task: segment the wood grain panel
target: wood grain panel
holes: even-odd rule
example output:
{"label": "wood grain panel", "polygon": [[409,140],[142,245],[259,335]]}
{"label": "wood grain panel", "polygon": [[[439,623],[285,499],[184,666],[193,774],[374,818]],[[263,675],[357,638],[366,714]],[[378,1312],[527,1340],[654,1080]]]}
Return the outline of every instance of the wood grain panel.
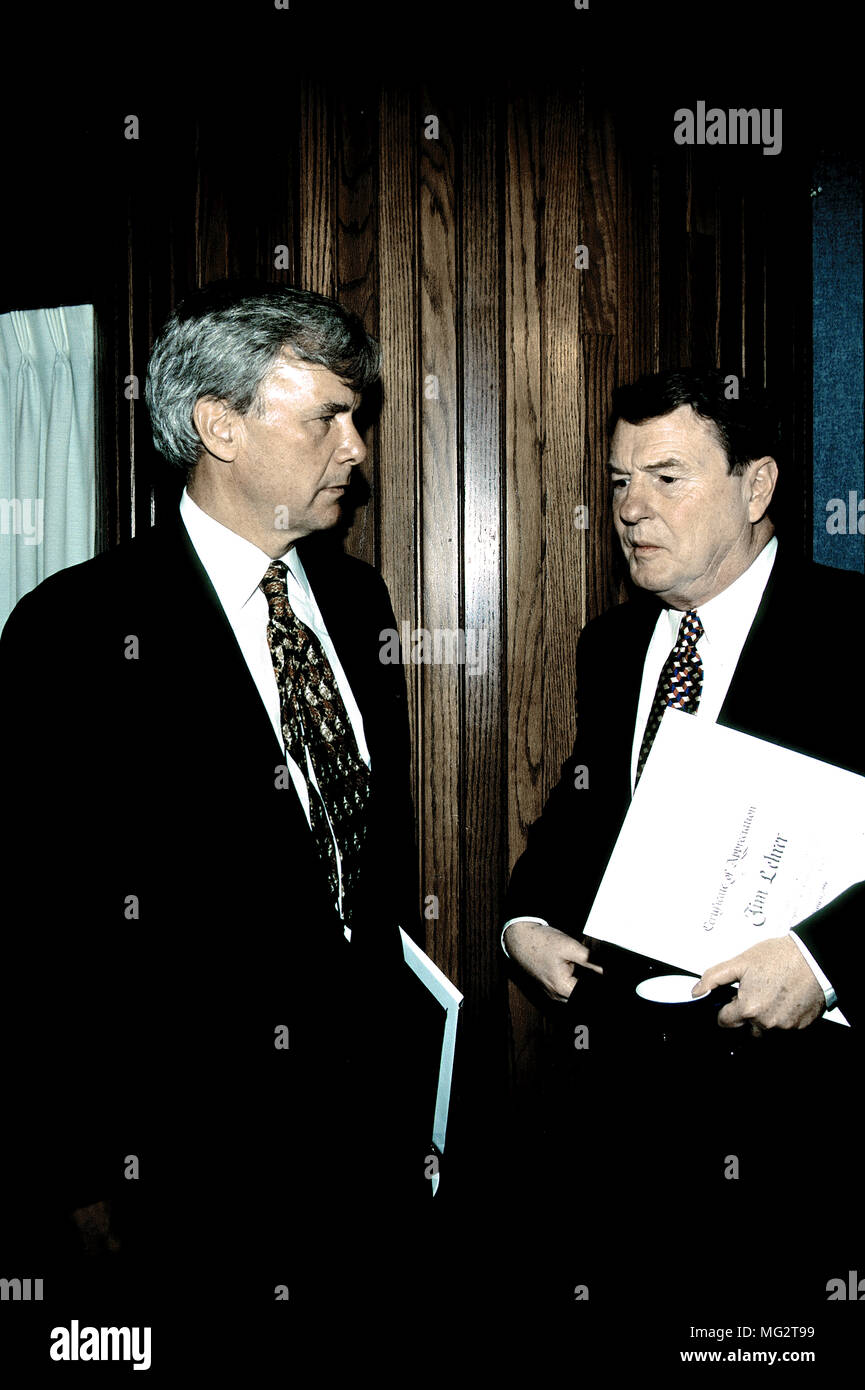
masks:
{"label": "wood grain panel", "polygon": [[[505,672],[502,644],[503,554],[502,520],[503,492],[500,394],[500,323],[499,222],[496,212],[498,150],[495,101],[474,99],[463,116],[461,280],[464,287],[462,309],[463,340],[461,357],[463,493],[463,623],[467,636],[467,652],[479,658],[463,668],[464,752],[460,801],[466,811],[463,822],[462,916],[466,926],[460,942],[461,978],[470,983],[467,1004],[470,1023],[485,1015],[501,979],[498,939],[501,926],[500,905],[505,876],[503,716]],[[477,1035],[484,1050],[500,1045],[504,1037],[485,1026]],[[473,633],[481,638],[476,651],[468,636]]]}
{"label": "wood grain panel", "polygon": [[543,562],[544,550],[542,480],[543,423],[541,314],[544,264],[541,243],[542,191],[542,121],[536,105],[514,98],[507,112],[503,265],[504,285],[504,327],[503,386],[506,464],[506,530],[509,793],[508,838],[511,864],[523,850],[526,830],[540,812],[542,801],[541,771],[543,747]]}
{"label": "wood grain panel", "polygon": [[609,486],[606,473],[608,446],[606,427],[617,373],[617,343],[614,335],[580,334],[581,375],[584,385],[586,428],[582,490],[588,509],[589,529],[581,534],[585,537],[586,615],[588,619],[597,616],[622,598],[618,561],[618,546],[612,525]]}
{"label": "wood grain panel", "polygon": [[605,610],[616,597],[617,586],[613,558],[608,484],[606,477],[607,441],[606,425],[617,375],[617,335],[619,324],[619,230],[617,220],[618,188],[617,152],[612,117],[603,104],[587,103],[585,97],[581,103],[583,140],[580,201],[583,226],[590,231],[591,258],[589,271],[580,272],[579,376],[582,386],[579,407],[583,415],[583,446],[579,455],[581,504],[588,510],[578,519],[588,525],[575,531],[580,548],[581,603],[583,620]]}
{"label": "wood grain panel", "polygon": [[186,293],[203,240],[200,216],[200,145],[196,120],[144,108],[140,114],[140,138],[135,157],[135,177],[128,183],[129,219],[126,308],[128,365],[125,371],[136,375],[139,398],[128,403],[128,415],[124,423],[131,462],[129,512],[124,518],[126,535],[143,531],[168,510],[177,505],[182,476],[157,456],[152,445],[150,421],[144,401],[146,366],[153,340],[174,306],[178,260],[186,272],[180,291]]}
{"label": "wood grain panel", "polygon": [[[503,405],[505,439],[506,513],[505,547],[507,672],[507,857],[509,869],[525,847],[526,830],[543,808],[543,617],[544,549],[542,479],[543,422],[541,317],[544,259],[541,240],[543,183],[542,155],[543,127],[541,105],[516,94],[508,100],[505,122],[504,218],[502,269],[504,294]],[[514,1079],[531,1076],[541,1021],[537,1011],[513,983],[509,989]]]}
{"label": "wood grain panel", "polygon": [[658,370],[658,240],[655,210],[655,166],[649,151],[638,142],[636,146],[626,141],[618,144],[619,156],[616,227],[618,241],[617,314],[615,329],[617,344],[617,383],[634,382],[640,375]]}
{"label": "wood grain panel", "polygon": [[321,83],[310,79],[300,83],[299,213],[300,245],[300,283],[303,288],[329,295],[334,294],[335,282],[334,250],[335,218],[335,194],[333,184],[333,97]]}
{"label": "wood grain panel", "polygon": [[[378,512],[380,569],[389,589],[398,625],[408,621],[410,632],[418,627],[420,546],[419,533],[420,458],[419,437],[421,391],[418,360],[417,209],[415,158],[417,147],[417,118],[410,94],[385,88],[379,103],[379,329],[383,350],[384,393],[377,442],[376,496]],[[419,773],[420,725],[419,711],[420,685],[418,665],[405,664],[412,740],[414,801],[417,809],[421,804]]]}
{"label": "wood grain panel", "polygon": [[[175,306],[197,285],[196,269],[201,260],[199,209],[200,129],[201,117],[176,116],[162,126],[162,140],[148,142],[149,168],[146,188],[140,190],[146,201],[149,250],[145,283],[138,283],[136,296],[146,322],[147,352]],[[184,480],[182,473],[157,456],[153,449],[146,409],[139,412],[138,454],[150,479],[157,520],[175,511]]]}
{"label": "wood grain panel", "polygon": [[727,192],[721,201],[719,228],[719,327],[720,333],[719,364],[725,371],[739,375],[744,374],[744,311],[743,288],[744,256],[744,210],[741,192],[737,190],[735,195]]}
{"label": "wood grain panel", "polygon": [[693,288],[691,296],[691,321],[692,366],[705,368],[718,366],[720,351],[720,307],[719,303],[720,255],[717,202],[719,194],[719,166],[705,158],[706,151],[699,151],[703,158],[694,158],[691,197],[691,228],[690,239]]}
{"label": "wood grain panel", "polygon": [[[460,315],[457,249],[457,166],[459,125],[445,95],[427,90],[422,95],[416,139],[419,145],[420,340],[421,382],[421,624],[427,633],[443,632],[453,641],[460,626],[461,519],[458,438],[460,412],[457,327]],[[421,667],[421,810],[423,835],[421,892],[438,898],[439,916],[427,922],[427,950],[450,978],[461,984],[459,939],[460,850],[462,733],[460,701],[462,674],[458,665],[432,662]],[[429,114],[439,117],[438,138],[426,139],[424,121]]]}
{"label": "wood grain panel", "polygon": [[744,259],[745,272],[742,289],[744,309],[744,375],[758,388],[765,384],[766,365],[765,360],[765,311],[767,236],[765,203],[760,188],[752,184],[747,189],[745,198],[744,243],[745,250]]}
{"label": "wood grain panel", "polygon": [[576,245],[603,245],[598,227],[588,222],[589,212],[580,202],[581,156],[579,145],[579,104],[571,89],[552,92],[547,102],[544,141],[545,190],[545,255],[546,267],[543,334],[544,447],[542,468],[545,507],[544,662],[544,786],[547,793],[558,778],[560,765],[570,753],[575,731],[574,645],[586,617],[586,530],[577,530],[575,507],[590,504],[584,492],[585,390],[578,348],[583,271],[575,267]]}
{"label": "wood grain panel", "polygon": [[227,218],[228,175],[231,171],[230,161],[226,158],[224,118],[213,112],[209,119],[199,122],[198,137],[196,218],[196,284],[200,286],[216,280],[225,279],[230,273]]}
{"label": "wood grain panel", "polygon": [[676,148],[664,151],[659,161],[659,294],[660,368],[665,369],[689,364],[692,354],[691,331],[692,317],[691,306],[692,292],[690,243],[688,229],[691,151]]}
{"label": "wood grain panel", "polygon": [[[378,327],[377,227],[375,189],[377,99],[375,92],[359,88],[341,92],[336,118],[337,186],[336,198],[335,293],[340,302],[359,316],[369,331],[375,333]],[[376,557],[376,508],[371,498],[368,505],[358,508],[345,546],[351,553],[372,564]],[[370,428],[367,432],[368,458],[363,467],[363,477],[374,495],[376,454],[374,432]]]}
{"label": "wood grain panel", "polygon": [[615,135],[610,114],[603,106],[587,105],[584,98],[581,103],[581,178],[580,201],[582,241],[591,234],[589,245],[590,260],[588,268],[580,273],[581,302],[580,317],[580,333],[616,335],[617,327],[618,282],[617,169]]}
{"label": "wood grain panel", "polygon": [[[242,191],[251,186],[255,188],[256,217],[251,221],[254,233],[244,258],[244,275],[253,275],[268,281],[298,286],[302,283],[300,273],[298,210],[299,92],[296,83],[287,93],[287,99],[278,119],[265,122],[249,117],[248,135],[243,153],[248,182],[241,179],[239,186]],[[279,255],[280,267],[276,265],[276,247],[287,248],[289,265],[283,266],[284,254]],[[242,209],[238,208],[238,217],[245,218]]]}

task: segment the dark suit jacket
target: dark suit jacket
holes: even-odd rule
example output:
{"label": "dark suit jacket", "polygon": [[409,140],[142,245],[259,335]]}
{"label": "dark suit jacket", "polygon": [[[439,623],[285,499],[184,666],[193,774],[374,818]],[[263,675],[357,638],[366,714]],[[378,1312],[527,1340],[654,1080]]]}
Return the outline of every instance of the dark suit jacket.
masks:
{"label": "dark suit jacket", "polygon": [[[3,1003],[4,1057],[15,1060],[8,1111],[17,1142],[5,1148],[8,1190],[29,1191],[40,1212],[79,1206],[110,1195],[125,1200],[131,1241],[143,1240],[161,1201],[181,1208],[185,1225],[211,1222],[225,1206],[247,1213],[228,1237],[231,1250],[238,1227],[276,1248],[301,1207],[327,1203],[335,1221],[354,1167],[386,1173],[391,1151],[380,1130],[393,1108],[388,1069],[401,1046],[390,1003],[403,969],[398,924],[415,934],[417,905],[406,698],[402,668],[379,661],[380,632],[396,623],[380,576],[321,537],[302,543],[300,554],[363,717],[372,765],[372,798],[351,945],[330,905],[314,843],[265,710],[210,582],[179,519],[49,579],[18,603],[0,641],[5,788],[15,818],[6,845],[13,900]],[[125,1178],[126,1155],[139,1159],[138,1182]],[[372,1135],[386,1151],[380,1165],[370,1161]],[[279,1027],[288,1028],[288,1048],[274,1046]]]}
{"label": "dark suit jacket", "polygon": [[[547,1005],[549,1028],[534,1090],[538,1092],[526,1163],[537,1165],[527,1190],[546,1193],[547,1211],[572,1211],[573,1237],[560,1255],[562,1232],[556,1224],[550,1263],[562,1283],[578,1267],[602,1282],[603,1251],[613,1250],[618,1271],[652,1230],[646,1287],[660,1289],[665,1317],[674,1302],[712,1289],[707,1307],[766,1307],[766,1299],[792,1288],[784,1306],[822,1298],[831,1270],[849,1268],[863,1238],[858,1199],[862,1160],[857,1105],[863,1039],[862,885],[797,928],[833,983],[851,1029],[820,1021],[800,1031],[773,1030],[756,1039],[747,1028],[719,1029],[715,1013],[732,991],[716,990],[705,1007],[672,1013],[637,998],[634,984],[664,966],[600,942],[591,949],[605,974],[581,971],[566,1007]],[[535,916],[579,937],[629,804],[631,750],[644,659],[659,609],[650,595],[641,594],[586,626],[577,653],[577,737],[574,750],[514,870],[506,902],[507,917]],[[861,695],[850,661],[859,643],[863,577],[793,562],[781,546],[719,717],[727,725],[864,773]],[[588,767],[589,787],[574,788],[574,766]],[[632,877],[636,911],[640,890],[638,870]],[[697,1240],[670,1239],[673,1229]]]}
{"label": "dark suit jacket", "polygon": [[[651,595],[642,593],[587,625],[577,649],[578,730],[574,751],[540,818],[530,830],[527,847],[514,868],[506,902],[506,918],[541,917],[570,934],[579,936],[629,805],[631,749],[644,660],[660,607]],[[744,647],[720,715],[721,723],[863,774],[865,755],[860,690],[854,664],[865,589],[862,576],[801,563],[787,557],[781,544],[765,593]],[[839,1005],[853,1024],[865,1023],[865,990],[862,979],[865,888],[861,885],[796,928],[836,988]],[[575,789],[575,767],[588,767],[589,786]]]}

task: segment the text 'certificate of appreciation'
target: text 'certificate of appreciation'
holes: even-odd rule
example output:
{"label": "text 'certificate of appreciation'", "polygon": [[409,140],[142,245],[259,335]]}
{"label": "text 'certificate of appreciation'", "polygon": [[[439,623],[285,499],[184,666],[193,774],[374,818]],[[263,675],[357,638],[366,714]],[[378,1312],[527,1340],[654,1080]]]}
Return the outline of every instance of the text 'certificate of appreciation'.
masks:
{"label": "text 'certificate of appreciation'", "polygon": [[[667,709],[584,929],[586,934],[695,973],[734,956],[760,940],[781,935],[865,877],[865,778],[718,724]],[[846,1022],[837,1009],[826,1015]]]}

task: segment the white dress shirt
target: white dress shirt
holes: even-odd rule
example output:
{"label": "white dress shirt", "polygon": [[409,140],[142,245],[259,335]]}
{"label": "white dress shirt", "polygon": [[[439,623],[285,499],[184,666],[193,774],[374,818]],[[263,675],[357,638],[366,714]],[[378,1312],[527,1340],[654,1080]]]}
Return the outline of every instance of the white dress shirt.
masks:
{"label": "white dress shirt", "polygon": [[[743,648],[757,612],[776,557],[778,540],[773,536],[745,572],[722,592],[696,609],[704,630],[697,644],[703,667],[703,684],[698,708],[692,717],[717,722]],[[664,608],[659,616],[645,657],[631,752],[631,789],[633,793],[641,744],[662,669],[677,639],[683,612]],[[832,986],[800,938],[793,932],[792,937],[821,985],[828,1007],[834,1007],[836,1000]],[[537,917],[508,920],[502,931],[502,945],[504,950],[504,935],[513,920],[535,921],[543,925],[550,925]]]}
{"label": "white dress shirt", "polygon": [[[747,570],[727,588],[696,610],[704,630],[696,645],[703,665],[702,691],[694,718],[713,722],[717,720],[747,637],[757,612],[776,557],[777,541],[773,536]],[[662,669],[677,639],[683,611],[665,608],[659,615],[645,658],[632,747],[631,768],[631,790],[633,795],[640,748]]]}
{"label": "white dress shirt", "polygon": [[[279,693],[267,638],[268,602],[259,586],[273,558],[204,512],[184,490],[180,504],[180,514],[195,550],[217,594],[269,718],[308,822],[311,823],[308,784],[296,762],[287,754],[282,733]],[[287,568],[286,581],[290,606],[298,619],[316,634],[332,667],[362,757],[369,768],[370,756],[365,738],[362,717],[318,607],[297,551],[293,548],[281,558]],[[310,783],[318,787],[311,761],[307,750],[307,770]],[[342,893],[340,855],[334,838],[340,882],[340,903]],[[350,940],[350,928],[344,927],[345,934]]]}

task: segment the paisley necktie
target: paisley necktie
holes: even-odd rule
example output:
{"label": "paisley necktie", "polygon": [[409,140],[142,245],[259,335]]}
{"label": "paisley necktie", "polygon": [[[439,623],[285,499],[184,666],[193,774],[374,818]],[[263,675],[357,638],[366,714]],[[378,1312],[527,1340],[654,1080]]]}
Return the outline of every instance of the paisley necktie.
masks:
{"label": "paisley necktie", "polygon": [[[371,776],[358,748],[356,737],[332,668],[318,637],[295,616],[288,600],[285,563],[273,561],[260,584],[270,607],[267,636],[279,692],[281,725],[286,750],[305,777],[308,786],[311,827],[318,851],[327,872],[333,901],[344,920],[349,923],[366,829]],[[316,779],[310,777],[307,753]]]}

